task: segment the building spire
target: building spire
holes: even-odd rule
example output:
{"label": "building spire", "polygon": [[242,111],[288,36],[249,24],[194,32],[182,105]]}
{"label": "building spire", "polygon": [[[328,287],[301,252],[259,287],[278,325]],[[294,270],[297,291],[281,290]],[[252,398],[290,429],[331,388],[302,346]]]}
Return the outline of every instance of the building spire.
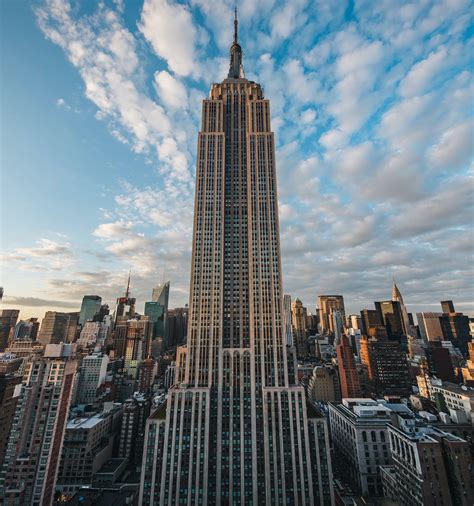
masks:
{"label": "building spire", "polygon": [[237,10],[237,6],[235,6],[234,13],[234,38],[233,42],[234,44],[238,44],[238,23]]}
{"label": "building spire", "polygon": [[229,69],[228,78],[233,79],[241,79],[245,78],[242,62],[243,56],[241,47],[238,42],[238,26],[237,7],[235,7],[234,14],[234,35],[233,42],[230,49],[230,65]]}
{"label": "building spire", "polygon": [[125,297],[129,297],[130,282],[131,276],[131,270],[130,268],[129,273],[127,285],[126,291],[125,293]]}

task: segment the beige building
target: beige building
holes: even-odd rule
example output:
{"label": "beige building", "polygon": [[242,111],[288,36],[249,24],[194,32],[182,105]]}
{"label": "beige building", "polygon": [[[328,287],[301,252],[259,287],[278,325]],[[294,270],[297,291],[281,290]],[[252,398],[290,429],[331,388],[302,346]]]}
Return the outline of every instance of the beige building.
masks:
{"label": "beige building", "polygon": [[327,402],[339,402],[341,399],[341,391],[337,368],[331,365],[325,364],[315,366],[309,381],[307,390],[309,399],[310,399],[314,402],[320,401]]}
{"label": "beige building", "polygon": [[307,332],[306,325],[307,309],[303,305],[300,299],[297,298],[292,304],[292,326],[293,342],[295,346],[297,351],[297,355],[301,357],[307,355],[308,351]]}
{"label": "beige building", "polygon": [[345,310],[343,296],[341,295],[320,295],[318,298],[318,302],[321,331],[324,333],[334,333],[335,329],[334,328],[333,313],[337,311],[339,312],[343,322],[345,321]]}

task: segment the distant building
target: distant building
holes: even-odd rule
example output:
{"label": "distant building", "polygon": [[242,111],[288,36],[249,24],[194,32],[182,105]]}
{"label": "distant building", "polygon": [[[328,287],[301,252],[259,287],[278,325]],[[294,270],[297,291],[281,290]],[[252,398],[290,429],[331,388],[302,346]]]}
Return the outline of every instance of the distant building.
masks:
{"label": "distant building", "polygon": [[443,314],[439,319],[443,334],[444,339],[452,342],[454,346],[458,348],[465,357],[468,355],[468,344],[471,340],[469,322],[469,317],[461,313],[451,313],[449,314]]}
{"label": "distant building", "polygon": [[93,295],[85,295],[83,298],[78,323],[82,326],[88,321],[92,321],[96,315],[100,312],[102,300],[101,296]]}
{"label": "distant building", "polygon": [[170,281],[166,281],[165,283],[159,284],[153,289],[152,294],[152,302],[159,302],[167,311],[169,302],[170,285]]}
{"label": "distant building", "polygon": [[399,301],[389,300],[391,301],[385,301],[375,302],[376,310],[379,312],[380,318],[387,331],[389,339],[401,342],[406,335],[405,326],[401,304]]}
{"label": "distant building", "polygon": [[440,319],[443,315],[443,313],[431,312],[421,312],[416,314],[421,337],[426,343],[429,341],[442,341],[444,338],[443,330],[442,329]]}
{"label": "distant building", "polygon": [[430,341],[425,349],[425,353],[427,360],[430,374],[444,381],[456,383],[456,377],[451,358],[449,349],[443,346],[441,341]]}
{"label": "distant building", "polygon": [[168,310],[166,319],[165,340],[164,344],[165,350],[169,347],[180,345],[186,343],[188,328],[188,320],[189,310],[188,306],[180,308],[176,308]]}
{"label": "distant building", "polygon": [[448,300],[444,301],[441,301],[442,312],[446,314],[455,313],[455,310],[454,305],[452,300]]}
{"label": "distant building", "polygon": [[390,404],[384,401],[368,399],[349,399],[342,399],[342,403],[329,403],[329,418],[335,455],[334,462],[338,465],[340,470],[349,481],[351,485],[358,493],[371,496],[383,496],[382,481],[380,474],[380,466],[391,464],[390,446],[387,426],[391,421],[394,412],[411,413],[409,409],[403,404]]}
{"label": "distant building", "polygon": [[367,309],[363,309],[361,312],[361,326],[362,334],[369,335],[370,328],[378,328],[384,326],[383,322],[382,317],[379,311],[375,310]]}
{"label": "distant building", "polygon": [[306,356],[308,353],[308,347],[306,327],[306,319],[307,311],[303,304],[298,297],[292,304],[292,330],[294,342],[298,357]]}
{"label": "distant building", "polygon": [[5,350],[7,348],[9,339],[10,333],[17,323],[18,318],[20,310],[15,309],[4,309],[0,311],[0,352]]}
{"label": "distant building", "polygon": [[340,402],[341,398],[341,388],[337,368],[328,364],[324,364],[315,366],[312,374],[309,380],[307,391],[309,399],[313,402]]}
{"label": "distant building", "polygon": [[109,361],[109,357],[99,352],[84,357],[79,368],[76,399],[75,400],[75,404],[94,404],[97,399],[97,392],[99,388],[105,381]]}
{"label": "distant building", "polygon": [[152,323],[149,318],[145,316],[140,319],[129,320],[127,323],[127,333],[124,358],[125,358],[124,367],[125,370],[130,377],[136,379],[138,375],[138,364],[150,355],[151,347],[151,340],[153,328]]}
{"label": "distant building", "polygon": [[145,302],[144,314],[149,317],[152,323],[153,328],[152,335],[152,341],[156,341],[159,340],[163,341],[165,336],[165,318],[167,312],[165,306],[158,301]]}
{"label": "distant building", "polygon": [[119,450],[118,455],[122,458],[126,458],[131,466],[137,469],[141,467],[144,444],[146,421],[150,413],[151,405],[151,397],[140,394],[128,399],[124,404],[123,416],[120,434]]}
{"label": "distant building", "polygon": [[103,345],[107,337],[109,328],[105,322],[93,321],[86,321],[82,328],[80,335],[76,343],[84,348],[94,347],[98,344]]}
{"label": "distant building", "polygon": [[469,358],[466,363],[466,367],[462,369],[463,378],[465,386],[474,387],[474,342],[470,342],[468,345]]}
{"label": "distant building", "polygon": [[63,347],[49,350],[47,346],[45,354],[52,358],[38,358],[26,364],[22,388],[18,400],[8,442],[3,466],[0,476],[0,497],[5,505],[21,504],[42,505],[50,505],[53,500],[64,435],[77,366],[77,362],[69,356],[70,349]]}
{"label": "distant building", "polygon": [[318,298],[319,316],[319,320],[321,327],[321,331],[324,333],[334,333],[333,312],[335,311],[339,311],[344,322],[345,318],[345,313],[344,300],[342,295],[320,295]]}
{"label": "distant building", "polygon": [[340,384],[342,398],[353,398],[360,397],[362,394],[361,387],[355,361],[353,350],[348,337],[345,335],[342,336],[340,344],[338,344],[336,350]]}
{"label": "distant building", "polygon": [[361,341],[361,362],[365,368],[367,375],[369,389],[373,395],[408,395],[411,391],[411,383],[407,358],[405,354],[401,349],[399,343],[395,341],[391,341],[385,338],[381,338],[362,336]]}
{"label": "distant building", "polygon": [[27,320],[20,320],[15,326],[13,334],[13,340],[23,339],[27,339],[36,340],[39,328],[39,323],[37,318],[30,318]]}
{"label": "distant building", "polygon": [[388,432],[393,462],[392,466],[382,468],[382,478],[385,496],[393,499],[402,504],[407,504],[419,506],[430,505],[450,505],[471,506],[474,495],[474,477],[469,445],[465,440],[435,428],[426,426],[413,418],[401,418],[399,427],[389,424]]}
{"label": "distant building", "polygon": [[[14,371],[10,371],[6,366],[0,370],[0,469],[2,469],[4,457],[12,423],[16,408],[18,397],[21,390],[20,384],[21,384],[22,377]],[[0,360],[0,367],[6,365]]]}
{"label": "distant building", "polygon": [[38,342],[45,345],[48,344],[57,344],[61,342],[74,342],[78,326],[79,313],[67,313],[52,311],[47,311],[41,325],[38,335]]}

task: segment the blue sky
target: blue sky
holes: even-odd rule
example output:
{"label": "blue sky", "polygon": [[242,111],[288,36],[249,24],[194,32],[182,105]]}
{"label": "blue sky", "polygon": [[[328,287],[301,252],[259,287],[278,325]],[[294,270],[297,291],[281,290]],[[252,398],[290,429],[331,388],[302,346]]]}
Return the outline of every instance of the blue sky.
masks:
{"label": "blue sky", "polygon": [[[473,153],[472,2],[461,0],[415,1],[309,1],[246,0],[239,2],[240,33],[246,76],[261,83],[271,101],[272,127],[276,131],[284,284],[286,292],[301,298],[313,311],[318,293],[342,293],[351,313],[390,297],[391,277],[395,276],[411,311],[439,310],[438,300],[453,298],[457,309],[473,314]],[[171,305],[187,303],[189,279],[195,151],[201,104],[212,82],[225,78],[232,32],[232,2],[209,0],[193,0],[189,3],[166,0],[84,2],[63,0],[25,1],[1,1],[2,259],[1,283],[5,288],[4,307],[20,307],[24,316],[42,316],[46,309],[77,309],[83,294],[97,293],[110,303],[122,292],[131,267],[133,293],[142,303],[150,297],[152,287],[165,276],[172,281]]]}

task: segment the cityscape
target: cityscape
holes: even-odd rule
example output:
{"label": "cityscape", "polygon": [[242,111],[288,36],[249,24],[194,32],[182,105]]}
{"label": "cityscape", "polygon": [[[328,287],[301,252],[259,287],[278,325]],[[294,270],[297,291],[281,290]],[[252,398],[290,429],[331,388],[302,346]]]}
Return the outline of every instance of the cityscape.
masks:
{"label": "cityscape", "polygon": [[[6,251],[0,300],[0,503],[7,506],[96,505],[206,505],[437,506],[474,504],[474,315],[464,308],[472,307],[473,289],[456,283],[472,269],[473,241],[467,247],[471,264],[453,269],[453,285],[446,282],[429,297],[411,304],[405,294],[416,285],[397,261],[403,277],[387,266],[372,303],[363,305],[342,290],[319,291],[317,272],[311,290],[286,289],[284,253],[291,236],[283,227],[284,213],[280,199],[290,181],[279,177],[278,119],[272,115],[274,99],[266,95],[266,82],[256,82],[244,56],[247,40],[242,37],[238,7],[232,6],[230,19],[223,19],[229,52],[222,74],[207,82],[210,92],[200,99],[199,128],[194,132],[196,164],[191,237],[188,242],[189,289],[183,293],[181,275],[163,268],[161,278],[148,276],[131,253],[125,281],[111,299],[109,285],[102,292],[95,283],[74,285],[78,305],[60,291],[74,284],[58,279],[54,301],[26,304],[27,292],[22,298],[9,277],[17,262],[25,264],[26,248]],[[43,32],[51,11],[65,24],[72,10],[58,0],[36,10],[36,17]],[[121,237],[111,248],[131,240],[125,214],[119,220]],[[472,232],[472,214],[468,225],[457,225],[457,245]],[[59,246],[46,241],[35,249],[41,271],[45,249]],[[162,15],[173,3],[145,1],[144,9],[157,5]],[[61,46],[60,35],[49,31],[47,37]],[[182,89],[173,81],[174,97],[183,98]],[[185,61],[176,59],[174,70],[178,76]],[[155,257],[144,256],[144,263],[153,263]],[[294,262],[305,263],[304,253]],[[472,180],[467,186],[472,201]],[[52,273],[64,268],[53,264]],[[142,18],[141,30],[149,29]]]}

